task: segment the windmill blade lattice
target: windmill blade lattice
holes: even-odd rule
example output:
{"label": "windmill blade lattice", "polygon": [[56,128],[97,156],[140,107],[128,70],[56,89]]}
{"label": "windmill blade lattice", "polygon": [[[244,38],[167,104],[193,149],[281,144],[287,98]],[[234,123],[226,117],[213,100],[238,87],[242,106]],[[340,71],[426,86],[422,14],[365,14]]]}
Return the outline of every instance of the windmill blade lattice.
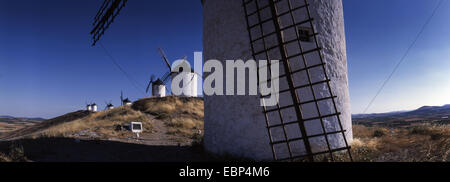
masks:
{"label": "windmill blade lattice", "polygon": [[[314,21],[311,17],[308,0],[297,0],[303,5],[293,5],[291,0],[270,0],[264,4],[258,0],[243,0],[243,7],[246,15],[247,27],[250,36],[252,55],[255,60],[280,60],[281,74],[278,78],[287,82],[287,88],[280,88],[280,100],[286,100],[291,102],[285,105],[279,103],[273,107],[263,106],[269,138],[274,160],[280,161],[291,160],[301,160],[316,161],[317,157],[325,155],[334,162],[337,156],[345,152],[349,159],[352,160],[350,150],[341,121],[335,100],[337,97],[333,95],[322,54],[317,38],[318,33],[314,31]],[[333,105],[334,110],[328,113],[323,113],[319,105],[323,102],[327,102]],[[287,126],[298,125],[299,136],[291,137],[287,131]],[[312,122],[320,125],[320,131],[312,135],[306,124]],[[337,122],[339,126],[336,131],[328,131],[326,126],[331,120]],[[341,137],[345,146],[334,146],[330,140]],[[300,89],[306,89],[313,94],[309,99],[304,95],[298,93]],[[285,114],[285,110],[292,110],[294,121],[289,121]],[[312,54],[318,55],[318,63],[312,64],[310,58]],[[313,88],[320,87],[329,92],[324,95],[319,93]],[[294,59],[299,61],[295,64],[300,64],[302,68],[294,68]],[[304,13],[303,19],[298,19],[298,12]],[[325,143],[319,147],[314,144],[320,142]],[[270,97],[270,95],[261,95],[262,99]],[[260,83],[258,84],[270,82],[270,79]],[[321,75],[319,80],[316,75]],[[311,106],[308,111],[306,106]],[[291,46],[297,47],[292,50]],[[266,26],[269,24],[274,26]]]}

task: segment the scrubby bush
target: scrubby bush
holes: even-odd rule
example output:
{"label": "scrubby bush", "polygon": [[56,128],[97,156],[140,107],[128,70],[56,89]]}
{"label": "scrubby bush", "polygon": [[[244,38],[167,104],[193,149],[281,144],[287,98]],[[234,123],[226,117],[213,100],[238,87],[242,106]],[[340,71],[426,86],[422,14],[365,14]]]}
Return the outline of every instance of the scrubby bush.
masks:
{"label": "scrubby bush", "polygon": [[374,137],[381,137],[385,135],[385,132],[383,130],[379,129],[378,129],[374,131],[373,134]]}

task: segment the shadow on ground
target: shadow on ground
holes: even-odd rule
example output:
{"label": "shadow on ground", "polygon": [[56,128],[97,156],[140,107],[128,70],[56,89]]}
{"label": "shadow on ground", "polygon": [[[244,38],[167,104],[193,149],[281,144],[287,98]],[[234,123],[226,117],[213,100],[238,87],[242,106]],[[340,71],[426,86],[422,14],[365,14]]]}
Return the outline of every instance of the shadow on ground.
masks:
{"label": "shadow on ground", "polygon": [[28,160],[39,162],[190,162],[217,161],[213,157],[204,152],[201,147],[181,146],[154,146],[117,142],[113,141],[91,140],[84,140],[78,141],[72,138],[41,138],[37,139],[24,139],[12,141],[0,141],[0,152],[5,152],[11,149],[11,146],[20,146],[24,148],[24,153]]}

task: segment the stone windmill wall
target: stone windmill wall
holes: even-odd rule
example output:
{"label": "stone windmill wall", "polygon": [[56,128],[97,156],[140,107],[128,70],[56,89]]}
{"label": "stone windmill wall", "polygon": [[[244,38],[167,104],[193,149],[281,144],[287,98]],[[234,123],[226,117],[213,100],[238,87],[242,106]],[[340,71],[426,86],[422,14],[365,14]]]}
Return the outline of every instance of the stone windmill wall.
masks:
{"label": "stone windmill wall", "polygon": [[[270,160],[304,155],[308,151],[305,145],[309,142],[310,152],[316,153],[338,149],[346,146],[352,139],[350,103],[348,87],[345,36],[342,0],[308,0],[309,5],[307,8],[304,0],[282,0],[274,6],[267,6],[269,0],[203,0],[204,25],[203,42],[205,60],[214,59],[221,61],[225,65],[225,60],[250,59],[284,59],[280,52],[284,52],[289,61],[290,74],[297,70],[304,70],[292,74],[291,80],[294,87],[307,83],[308,87],[300,87],[293,92],[280,93],[280,106],[274,108],[275,112],[264,114],[269,108],[260,107],[260,95],[232,96],[204,96],[205,104],[205,122],[204,145],[206,150],[218,154],[249,158],[257,160]],[[302,41],[284,45],[282,50],[277,48],[267,49],[281,40],[287,42],[299,35],[308,35]],[[300,124],[294,122],[299,118],[298,110],[288,106],[296,103],[292,100],[295,94],[298,98],[298,103],[304,103],[299,108],[301,118],[307,119]],[[266,19],[272,17],[274,10],[280,14],[288,10],[296,10],[275,19],[279,23],[278,27]],[[280,90],[292,88],[289,82],[280,78]],[[297,22],[305,22],[291,29],[282,29]],[[280,73],[286,73],[284,65],[280,63]],[[273,36],[264,37],[264,35],[278,30]],[[255,55],[255,52],[265,52],[264,56]],[[279,124],[283,126],[271,128],[267,126]],[[318,136],[305,139],[297,140],[302,137]],[[292,57],[300,52],[300,56]],[[330,88],[333,95],[329,94]],[[209,76],[205,72],[204,77]],[[287,125],[281,123],[293,123]],[[345,137],[341,134],[345,131]],[[317,118],[311,120],[307,118]]]}

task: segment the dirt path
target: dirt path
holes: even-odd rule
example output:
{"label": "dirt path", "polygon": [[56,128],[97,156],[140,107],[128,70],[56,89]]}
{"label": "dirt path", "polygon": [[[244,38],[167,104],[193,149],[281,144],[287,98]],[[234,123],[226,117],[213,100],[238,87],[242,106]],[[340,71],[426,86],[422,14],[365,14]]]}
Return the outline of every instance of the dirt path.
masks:
{"label": "dirt path", "polygon": [[184,137],[177,136],[169,134],[167,134],[168,130],[167,127],[164,122],[155,118],[155,116],[151,115],[147,115],[148,119],[150,120],[153,127],[152,132],[149,132],[141,133],[139,139],[135,137],[129,138],[109,138],[109,141],[114,141],[130,143],[141,144],[155,146],[187,146],[191,145],[192,141],[192,139]]}

